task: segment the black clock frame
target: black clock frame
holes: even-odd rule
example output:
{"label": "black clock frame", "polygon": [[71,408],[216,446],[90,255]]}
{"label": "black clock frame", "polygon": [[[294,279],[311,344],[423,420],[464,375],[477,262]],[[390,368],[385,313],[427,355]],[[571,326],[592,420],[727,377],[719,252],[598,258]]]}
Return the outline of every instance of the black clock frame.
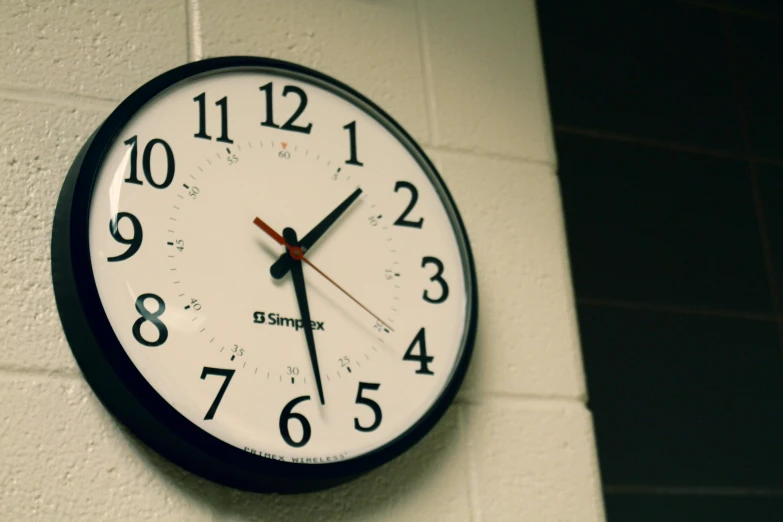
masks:
{"label": "black clock frame", "polygon": [[[302,66],[274,59],[245,56],[232,56],[204,60],[180,66],[149,81],[124,100],[87,140],[75,159],[64,181],[55,211],[51,247],[53,285],[58,309],[67,340],[84,377],[105,407],[150,448],[181,467],[210,480],[238,489],[261,492],[295,493],[319,490],[351,480],[395,458],[422,439],[441,418],[455,397],[471,359],[476,332],[478,307],[475,267],[465,228],[451,196],[436,169],[414,140],[385,112],[358,92],[331,77]],[[277,461],[249,453],[216,438],[188,420],[161,397],[133,364],[118,340],[103,308],[93,276],[88,239],[88,219],[93,187],[105,155],[127,122],[147,103],[173,85],[204,74],[237,68],[271,70],[324,87],[361,108],[395,135],[417,160],[435,187],[448,213],[460,245],[467,295],[467,324],[458,361],[442,393],[427,412],[401,436],[374,451],[345,461],[323,464],[301,464]]]}

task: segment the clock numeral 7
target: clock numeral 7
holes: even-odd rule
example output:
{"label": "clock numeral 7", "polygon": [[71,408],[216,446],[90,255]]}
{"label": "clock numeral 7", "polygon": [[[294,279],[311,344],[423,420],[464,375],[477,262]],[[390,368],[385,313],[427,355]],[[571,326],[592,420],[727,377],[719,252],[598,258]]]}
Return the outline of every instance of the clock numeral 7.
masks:
{"label": "clock numeral 7", "polygon": [[[204,92],[192,99],[199,104],[199,132],[193,135],[194,137],[209,140],[213,138],[206,133],[206,96]],[[234,143],[228,136],[228,101],[226,96],[214,103],[221,108],[221,136],[216,139],[216,141],[226,143]]]}
{"label": "clock numeral 7", "polygon": [[266,119],[261,122],[261,126],[302,133],[306,134],[310,134],[312,127],[312,123],[308,123],[305,127],[293,124],[302,114],[306,108],[308,99],[306,93],[301,88],[291,85],[286,85],[283,89],[282,96],[286,97],[289,93],[294,94],[299,98],[299,105],[297,109],[293,114],[281,127],[274,123],[273,105],[273,81],[259,88],[265,94],[266,102]]}
{"label": "clock numeral 7", "polygon": [[223,369],[208,367],[204,367],[200,378],[203,380],[209,375],[215,375],[224,377],[224,381],[219,390],[213,402],[203,420],[212,420],[223,397],[235,372],[235,369]]}

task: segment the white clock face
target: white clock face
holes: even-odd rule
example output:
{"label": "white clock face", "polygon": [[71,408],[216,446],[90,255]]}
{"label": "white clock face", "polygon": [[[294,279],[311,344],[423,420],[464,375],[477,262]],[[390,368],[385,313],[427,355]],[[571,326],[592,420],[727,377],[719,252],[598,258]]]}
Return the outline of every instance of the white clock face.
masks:
{"label": "white clock face", "polygon": [[465,247],[436,180],[399,138],[358,104],[313,79],[268,69],[221,70],[183,81],[157,95],[127,122],[107,151],[93,190],[89,214],[90,259],[100,300],[123,351],[158,394],[192,423],[231,446],[278,461],[317,464],[354,459],[394,441],[418,422],[441,396],[465,350],[471,298]]}

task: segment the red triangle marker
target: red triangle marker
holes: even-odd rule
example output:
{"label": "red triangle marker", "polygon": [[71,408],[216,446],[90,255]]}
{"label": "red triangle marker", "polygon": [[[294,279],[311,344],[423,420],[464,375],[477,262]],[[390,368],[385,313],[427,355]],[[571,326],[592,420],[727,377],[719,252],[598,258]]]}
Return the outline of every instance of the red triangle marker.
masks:
{"label": "red triangle marker", "polygon": [[281,142],[281,144],[284,150],[285,148],[286,150],[287,144],[286,142]]}

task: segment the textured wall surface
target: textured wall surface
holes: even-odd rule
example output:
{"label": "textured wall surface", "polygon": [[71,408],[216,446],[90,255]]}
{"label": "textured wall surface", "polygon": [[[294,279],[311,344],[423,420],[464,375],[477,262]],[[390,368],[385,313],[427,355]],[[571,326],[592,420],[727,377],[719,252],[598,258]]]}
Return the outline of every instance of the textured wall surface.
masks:
{"label": "textured wall surface", "polygon": [[[309,520],[599,521],[604,519],[591,417],[584,405],[585,393],[535,9],[533,0],[446,1],[442,0],[301,0],[284,2],[247,0],[139,0],[132,2],[0,0],[0,191],[0,286],[0,520],[302,521]],[[434,431],[408,453],[357,481],[326,492],[292,497],[239,493],[195,477],[171,465],[136,440],[105,411],[82,378],[64,338],[54,302],[49,265],[50,224],[61,183],[81,144],[121,99],[155,75],[189,60],[229,54],[250,54],[285,59],[322,70],[372,98],[412,133],[436,163],[463,215],[476,257],[481,305],[477,346],[471,370],[454,406]]]}

